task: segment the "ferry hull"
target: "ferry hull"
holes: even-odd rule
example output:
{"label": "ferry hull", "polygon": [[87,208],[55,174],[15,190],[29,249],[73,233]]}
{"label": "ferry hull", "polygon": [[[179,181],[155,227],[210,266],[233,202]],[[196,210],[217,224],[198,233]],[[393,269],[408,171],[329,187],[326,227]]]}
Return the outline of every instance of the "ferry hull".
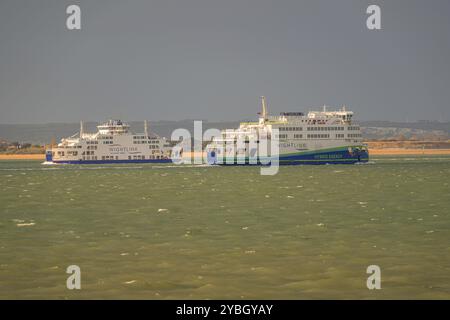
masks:
{"label": "ferry hull", "polygon": [[134,163],[132,164],[141,163],[170,163],[173,161],[170,159],[157,159],[139,160],[135,159],[137,160],[75,160],[56,161],[54,160],[50,163],[57,164],[74,164],[78,165],[89,164],[127,164]]}
{"label": "ferry hull", "polygon": [[[369,160],[369,155],[367,149],[353,148],[346,148],[338,148],[330,150],[322,150],[303,152],[285,154],[279,155],[279,165],[313,165],[336,164],[346,164],[367,163]],[[267,165],[268,161],[262,162],[258,160],[257,163],[250,163],[248,158],[244,158],[221,160],[209,153],[208,156],[208,161],[210,164],[223,165]]]}

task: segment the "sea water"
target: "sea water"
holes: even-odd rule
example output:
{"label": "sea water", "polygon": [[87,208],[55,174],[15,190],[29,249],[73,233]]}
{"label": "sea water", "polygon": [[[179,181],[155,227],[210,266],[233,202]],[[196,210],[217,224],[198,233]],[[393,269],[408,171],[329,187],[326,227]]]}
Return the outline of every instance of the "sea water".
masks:
{"label": "sea water", "polygon": [[[377,299],[450,298],[450,156],[378,156],[365,165],[286,166],[273,176],[262,176],[258,167],[220,167],[165,165],[124,165],[44,166],[35,161],[0,161],[0,298],[5,299],[264,299]],[[81,290],[68,290],[66,268],[75,264],[81,269]],[[366,283],[369,276],[366,272],[369,265],[378,265],[381,271],[381,290],[368,290]]]}

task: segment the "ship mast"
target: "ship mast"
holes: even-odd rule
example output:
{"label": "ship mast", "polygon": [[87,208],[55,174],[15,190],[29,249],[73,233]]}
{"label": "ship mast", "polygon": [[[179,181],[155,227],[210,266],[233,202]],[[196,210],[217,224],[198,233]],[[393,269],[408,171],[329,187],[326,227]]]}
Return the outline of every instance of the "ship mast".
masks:
{"label": "ship mast", "polygon": [[147,120],[144,120],[144,132],[146,137],[148,137],[148,125]]}
{"label": "ship mast", "polygon": [[83,121],[80,121],[80,138],[83,138],[84,132],[84,126]]}
{"label": "ship mast", "polygon": [[262,120],[264,123],[267,119],[267,114],[268,114],[267,112],[266,101],[264,96],[261,96],[262,113],[261,114]]}

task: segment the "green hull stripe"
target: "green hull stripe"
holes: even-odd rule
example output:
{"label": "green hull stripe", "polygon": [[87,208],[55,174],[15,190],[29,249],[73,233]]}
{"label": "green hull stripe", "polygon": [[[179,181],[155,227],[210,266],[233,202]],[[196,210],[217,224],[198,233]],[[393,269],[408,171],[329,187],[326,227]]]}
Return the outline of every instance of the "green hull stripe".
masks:
{"label": "green hull stripe", "polygon": [[286,156],[301,155],[302,155],[314,154],[319,153],[317,154],[330,152],[337,151],[342,151],[346,150],[351,147],[352,148],[357,148],[366,147],[364,146],[340,146],[342,147],[329,148],[325,149],[321,149],[310,151],[303,151],[299,152],[289,153],[280,154],[280,157]]}

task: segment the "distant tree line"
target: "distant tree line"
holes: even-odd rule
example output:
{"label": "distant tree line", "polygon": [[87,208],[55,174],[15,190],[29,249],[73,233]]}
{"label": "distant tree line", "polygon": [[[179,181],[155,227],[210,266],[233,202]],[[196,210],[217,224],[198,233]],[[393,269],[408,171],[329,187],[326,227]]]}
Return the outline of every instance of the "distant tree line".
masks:
{"label": "distant tree line", "polygon": [[8,142],[4,140],[0,140],[0,152],[5,153],[44,153],[44,147],[40,145],[28,143],[23,143],[15,141],[16,142]]}

